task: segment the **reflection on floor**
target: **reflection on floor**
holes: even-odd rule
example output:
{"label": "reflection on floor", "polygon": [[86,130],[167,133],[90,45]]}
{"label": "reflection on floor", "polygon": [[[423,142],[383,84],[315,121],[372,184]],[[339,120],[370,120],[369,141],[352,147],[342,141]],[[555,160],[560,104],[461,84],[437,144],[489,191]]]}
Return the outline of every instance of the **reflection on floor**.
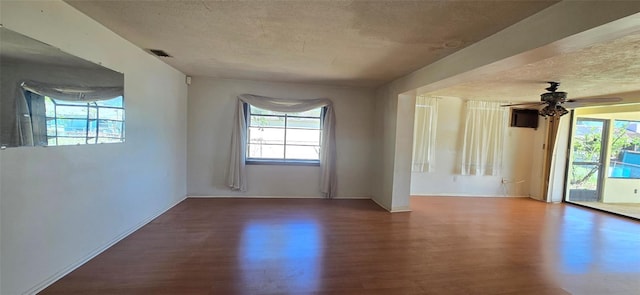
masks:
{"label": "reflection on floor", "polygon": [[569,202],[585,206],[590,207],[618,214],[635,218],[640,220],[640,203],[612,203],[590,202]]}

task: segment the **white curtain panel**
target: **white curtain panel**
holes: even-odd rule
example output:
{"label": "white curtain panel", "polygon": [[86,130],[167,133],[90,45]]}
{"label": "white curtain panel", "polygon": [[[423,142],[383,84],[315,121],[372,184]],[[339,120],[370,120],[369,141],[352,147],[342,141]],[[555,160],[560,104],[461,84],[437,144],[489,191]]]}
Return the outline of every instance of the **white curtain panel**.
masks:
{"label": "white curtain panel", "polygon": [[263,109],[279,112],[303,112],[321,107],[325,107],[323,120],[321,150],[320,155],[320,191],[324,194],[326,198],[335,198],[337,188],[336,161],[335,126],[335,116],[332,101],[328,99],[291,99],[273,98],[248,94],[241,94],[238,98],[234,120],[231,143],[231,152],[227,176],[227,185],[233,190],[246,191],[247,187],[247,178],[245,169],[246,157],[247,126],[244,103]]}
{"label": "white curtain panel", "polygon": [[412,164],[412,172],[426,172],[433,171],[435,162],[435,149],[438,111],[437,99],[433,97],[421,96],[416,96],[416,104],[414,124],[414,138]]}
{"label": "white curtain panel", "polygon": [[498,175],[501,171],[504,137],[506,131],[508,120],[508,108],[500,107],[502,103],[498,102],[476,101],[466,101],[466,107],[465,126],[461,157],[461,175]]}

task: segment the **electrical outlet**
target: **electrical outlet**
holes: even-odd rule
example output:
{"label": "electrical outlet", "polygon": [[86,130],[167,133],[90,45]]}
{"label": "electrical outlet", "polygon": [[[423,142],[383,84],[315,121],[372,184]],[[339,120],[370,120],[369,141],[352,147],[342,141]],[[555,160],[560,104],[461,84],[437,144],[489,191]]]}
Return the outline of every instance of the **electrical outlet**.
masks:
{"label": "electrical outlet", "polygon": [[637,194],[638,193],[638,189],[634,189],[634,194]]}

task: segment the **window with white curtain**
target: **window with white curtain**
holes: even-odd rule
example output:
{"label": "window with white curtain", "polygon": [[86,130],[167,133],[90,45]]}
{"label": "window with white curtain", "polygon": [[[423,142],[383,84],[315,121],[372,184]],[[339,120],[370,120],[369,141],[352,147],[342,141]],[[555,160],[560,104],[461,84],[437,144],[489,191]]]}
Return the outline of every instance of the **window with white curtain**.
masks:
{"label": "window with white curtain", "polygon": [[465,127],[461,155],[461,174],[466,175],[498,175],[501,171],[504,139],[508,122],[508,115],[509,109],[501,106],[501,102],[475,101],[467,101],[465,115]]}
{"label": "window with white curtain", "polygon": [[414,128],[413,157],[412,158],[412,172],[428,172],[433,170],[435,159],[435,151],[436,131],[438,108],[436,98],[422,95],[416,97]]}
{"label": "window with white curtain", "polygon": [[[337,191],[336,155],[335,134],[335,114],[331,100],[325,98],[313,99],[293,99],[277,98],[248,94],[243,94],[238,96],[236,111],[231,137],[231,147],[227,177],[227,184],[232,190],[247,191],[247,184],[246,167],[248,154],[252,155],[252,151],[246,152],[253,146],[248,146],[254,136],[248,134],[248,127],[266,128],[270,126],[265,121],[273,120],[277,121],[284,116],[279,113],[284,113],[285,122],[288,117],[292,117],[291,127],[297,126],[298,130],[304,130],[305,136],[293,135],[290,142],[284,139],[277,139],[273,145],[283,145],[283,153],[277,153],[279,161],[287,162],[285,146],[295,147],[302,147],[307,150],[309,156],[315,158],[317,143],[315,136],[319,135],[319,160],[309,160],[319,162],[320,170],[320,191],[328,198],[335,198]],[[251,112],[247,105],[257,108],[253,112],[258,122],[252,125],[251,120],[247,123],[247,113]],[[305,159],[295,159],[301,157],[299,153],[290,154],[297,163]],[[309,119],[310,121],[303,124],[300,119]],[[258,109],[263,110],[262,115],[258,115]],[[264,117],[268,115],[273,115],[272,119]],[[320,118],[315,118],[319,111]],[[317,129],[319,123],[321,128]],[[320,130],[320,135],[316,134]]]}

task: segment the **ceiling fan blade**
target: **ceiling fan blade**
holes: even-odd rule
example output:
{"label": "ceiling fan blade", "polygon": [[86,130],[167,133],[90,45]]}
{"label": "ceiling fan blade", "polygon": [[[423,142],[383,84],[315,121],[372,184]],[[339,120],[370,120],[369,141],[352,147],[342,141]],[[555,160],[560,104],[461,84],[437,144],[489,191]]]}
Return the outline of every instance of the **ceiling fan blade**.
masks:
{"label": "ceiling fan blade", "polygon": [[536,106],[544,104],[544,102],[526,102],[524,103],[515,103],[511,104],[501,105],[501,107],[521,106],[528,106],[528,105],[532,106]]}
{"label": "ceiling fan blade", "polygon": [[590,98],[574,99],[569,99],[565,101],[567,102],[617,102],[622,101],[622,98],[618,97],[598,97],[594,98]]}
{"label": "ceiling fan blade", "polygon": [[595,98],[573,99],[569,99],[562,105],[567,108],[573,108],[590,106],[607,105],[615,104],[623,100],[622,98],[616,97],[610,97],[606,98],[605,97],[601,98]]}

